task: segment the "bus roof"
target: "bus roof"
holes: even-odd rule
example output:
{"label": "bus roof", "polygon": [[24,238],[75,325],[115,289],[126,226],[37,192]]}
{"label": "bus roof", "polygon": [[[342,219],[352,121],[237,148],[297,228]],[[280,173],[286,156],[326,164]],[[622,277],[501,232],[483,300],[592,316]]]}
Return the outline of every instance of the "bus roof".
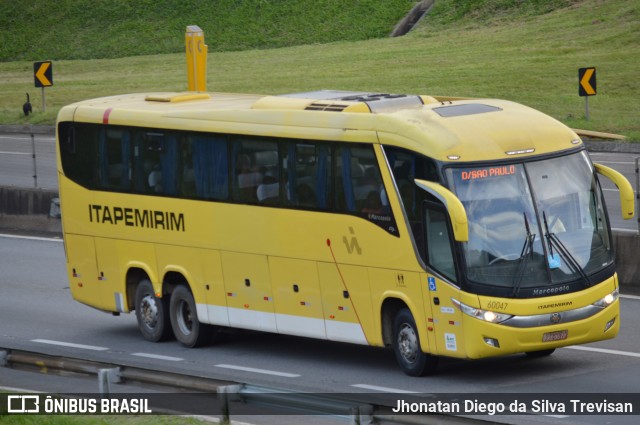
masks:
{"label": "bus roof", "polygon": [[553,118],[526,106],[505,100],[456,98],[443,96],[403,95],[382,93],[322,90],[310,92],[270,96],[247,94],[180,92],[118,95],[83,101],[65,107],[59,112],[58,120],[133,126],[324,140],[379,143],[407,148],[442,161],[476,161],[545,154],[573,148],[582,143],[575,132]]}

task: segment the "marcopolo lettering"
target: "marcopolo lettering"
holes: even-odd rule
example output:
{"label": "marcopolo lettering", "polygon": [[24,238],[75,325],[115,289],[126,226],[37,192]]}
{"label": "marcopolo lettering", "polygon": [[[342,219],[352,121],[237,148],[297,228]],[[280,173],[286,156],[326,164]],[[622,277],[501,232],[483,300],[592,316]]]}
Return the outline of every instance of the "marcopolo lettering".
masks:
{"label": "marcopolo lettering", "polygon": [[122,225],[132,227],[136,227],[185,232],[185,219],[183,213],[176,213],[169,211],[151,210],[134,208],[109,206],[105,205],[89,204],[89,222],[96,223],[118,225]]}

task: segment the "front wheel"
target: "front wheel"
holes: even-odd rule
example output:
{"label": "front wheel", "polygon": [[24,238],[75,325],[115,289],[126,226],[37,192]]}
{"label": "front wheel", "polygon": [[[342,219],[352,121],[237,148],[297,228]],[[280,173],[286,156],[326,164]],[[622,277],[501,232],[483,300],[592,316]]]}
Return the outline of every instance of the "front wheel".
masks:
{"label": "front wheel", "polygon": [[170,305],[170,311],[171,325],[177,340],[187,347],[198,347],[206,344],[212,341],[213,327],[210,325],[200,323],[198,319],[195,301],[191,292],[185,285],[179,285],[174,290],[171,296]]}
{"label": "front wheel", "polygon": [[404,373],[410,376],[423,376],[431,374],[435,371],[438,361],[437,357],[422,352],[418,333],[414,318],[409,310],[405,308],[398,312],[394,320],[393,329],[393,349],[398,363]]}
{"label": "front wheel", "polygon": [[154,342],[162,341],[171,337],[171,329],[168,317],[168,307],[166,299],[156,297],[153,286],[148,279],[141,280],[136,288],[135,299],[135,309],[138,326],[141,333],[146,340]]}

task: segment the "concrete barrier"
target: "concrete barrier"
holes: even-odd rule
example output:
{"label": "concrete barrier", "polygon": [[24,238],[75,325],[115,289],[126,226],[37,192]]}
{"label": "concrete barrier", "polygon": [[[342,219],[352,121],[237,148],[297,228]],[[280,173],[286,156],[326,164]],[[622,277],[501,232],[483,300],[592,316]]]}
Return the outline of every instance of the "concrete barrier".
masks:
{"label": "concrete barrier", "polygon": [[62,237],[62,230],[59,209],[58,193],[55,191],[29,188],[7,187],[0,186],[0,231],[5,231],[33,234],[45,234],[56,237]]}
{"label": "concrete barrier", "polygon": [[0,214],[13,215],[49,215],[51,210],[52,201],[59,196],[57,191],[46,190],[34,188],[5,187],[0,186]]}
{"label": "concrete barrier", "polygon": [[616,254],[616,266],[621,287],[625,293],[640,293],[640,263],[639,259],[640,247],[640,235],[634,231],[616,231],[613,235]]}

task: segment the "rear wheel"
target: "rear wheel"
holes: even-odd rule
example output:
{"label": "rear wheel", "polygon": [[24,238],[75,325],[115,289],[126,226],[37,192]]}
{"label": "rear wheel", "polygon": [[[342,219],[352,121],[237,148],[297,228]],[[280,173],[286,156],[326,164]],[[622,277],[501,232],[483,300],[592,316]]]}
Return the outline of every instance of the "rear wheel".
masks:
{"label": "rear wheel", "polygon": [[141,280],[136,288],[135,299],[135,308],[138,327],[141,333],[145,339],[153,342],[157,342],[165,340],[171,337],[171,329],[168,316],[168,304],[166,299],[156,297],[153,286],[148,279]]}
{"label": "rear wheel", "polygon": [[185,285],[179,285],[174,290],[171,296],[170,305],[170,311],[171,325],[177,340],[187,347],[198,347],[211,342],[214,331],[214,327],[210,325],[200,323],[198,319],[195,301],[191,292]]}
{"label": "rear wheel", "polygon": [[414,318],[409,310],[405,308],[398,312],[394,320],[393,329],[393,347],[397,362],[405,374],[412,376],[424,376],[433,373],[437,367],[438,359],[437,357],[422,352],[418,333]]}

